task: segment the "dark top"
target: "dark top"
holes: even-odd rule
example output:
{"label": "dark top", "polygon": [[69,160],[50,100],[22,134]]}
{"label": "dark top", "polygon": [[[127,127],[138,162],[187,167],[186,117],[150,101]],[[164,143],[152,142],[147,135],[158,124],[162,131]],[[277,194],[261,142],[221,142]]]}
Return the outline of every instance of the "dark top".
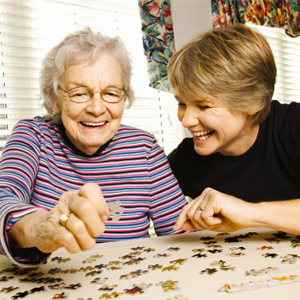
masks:
{"label": "dark top", "polygon": [[274,100],[271,105],[271,111],[269,116],[260,126],[257,138],[252,147],[245,153],[239,156],[225,156],[219,153],[215,153],[207,156],[201,156],[195,152],[193,138],[187,138],[182,141],[177,148],[170,153],[168,157],[171,167],[185,195],[194,198],[200,195],[206,187],[210,187],[222,192],[250,202],[256,202],[278,200],[286,200],[300,198],[300,103],[282,104]]}

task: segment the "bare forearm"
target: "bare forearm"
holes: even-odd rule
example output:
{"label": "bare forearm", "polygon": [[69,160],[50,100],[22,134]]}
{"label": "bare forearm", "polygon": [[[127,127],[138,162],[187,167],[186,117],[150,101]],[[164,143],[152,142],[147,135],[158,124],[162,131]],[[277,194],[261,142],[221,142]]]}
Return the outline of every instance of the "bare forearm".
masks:
{"label": "bare forearm", "polygon": [[43,214],[48,213],[44,211],[35,211],[31,213],[26,215],[16,222],[8,232],[8,237],[9,243],[11,247],[26,248],[35,247],[35,235],[36,229],[38,225],[38,221]]}
{"label": "bare forearm", "polygon": [[286,201],[266,202],[262,202],[255,205],[255,215],[253,218],[253,227],[267,227],[282,231],[291,233],[296,234],[300,234],[300,199],[293,200]]}

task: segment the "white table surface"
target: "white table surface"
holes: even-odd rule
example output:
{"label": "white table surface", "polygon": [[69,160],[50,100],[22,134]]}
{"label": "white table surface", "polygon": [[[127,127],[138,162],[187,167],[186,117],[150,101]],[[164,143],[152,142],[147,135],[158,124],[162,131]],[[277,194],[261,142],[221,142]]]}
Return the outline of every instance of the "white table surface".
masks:
{"label": "white table surface", "polygon": [[[49,284],[23,283],[18,280],[29,275],[14,275],[8,272],[2,272],[0,276],[13,276],[14,278],[6,282],[0,281],[0,291],[4,287],[14,286],[20,288],[9,293],[0,292],[0,300],[5,299],[10,299],[19,292],[30,291],[33,287],[45,286],[46,291],[34,293],[19,299],[52,299],[55,295],[63,292],[69,295],[67,299],[75,300],[80,299],[99,299],[105,293],[111,294],[112,292],[123,293],[116,298],[112,297],[107,299],[160,299],[164,300],[171,299],[187,299],[191,300],[200,299],[273,299],[299,299],[300,281],[276,286],[231,293],[217,291],[225,284],[239,284],[254,281],[268,280],[274,277],[280,277],[294,275],[300,276],[300,258],[295,264],[283,263],[281,256],[292,254],[300,255],[300,247],[291,247],[291,241],[296,236],[289,234],[290,238],[282,240],[278,243],[272,243],[265,240],[265,238],[272,238],[277,231],[259,228],[245,230],[233,233],[227,236],[218,236],[216,232],[206,231],[182,234],[178,235],[125,241],[101,244],[97,244],[92,250],[75,254],[70,254],[63,248],[53,253],[47,264],[42,265],[36,272],[43,272],[45,277],[62,278],[65,284],[72,284],[81,283],[81,287],[75,290],[69,289],[54,290],[49,288]],[[135,257],[146,258],[138,264],[134,264],[120,270],[111,270],[109,263],[113,261],[127,262],[120,257],[131,253],[133,247],[155,248],[155,251],[149,252],[144,251]],[[92,276],[86,276],[88,272],[81,271],[66,274],[60,273],[53,275],[47,273],[51,268],[59,268],[63,271],[73,268],[78,269],[100,264],[107,264],[102,273]],[[269,267],[276,267],[280,269],[280,273],[257,276],[246,276],[245,272],[254,269],[258,270]],[[162,269],[152,270],[147,266],[158,264],[164,267],[173,265],[169,262],[178,259],[187,259],[182,265],[178,264],[179,270],[162,271]],[[200,237],[213,237],[216,244],[222,246],[222,252],[214,254],[206,251],[210,249]],[[145,289],[143,294],[130,295],[124,293],[124,289],[129,289],[141,283],[153,284],[149,288]],[[161,286],[155,284],[167,280],[178,281],[179,291],[164,292]],[[105,285],[118,285],[113,291],[98,291],[103,284],[90,283],[94,278],[108,278]],[[225,242],[226,238],[241,235],[249,232],[255,232],[259,235],[252,235],[248,238],[240,238],[241,242],[235,242],[231,243]],[[121,275],[127,274],[138,269],[148,270],[148,273],[129,279],[120,279]],[[229,270],[220,270],[218,266],[212,266],[211,262],[225,260],[226,264],[237,268],[233,271]],[[5,256],[0,256],[0,271],[13,266]],[[207,257],[196,258],[191,256],[197,253],[192,249],[205,248]],[[93,262],[83,263],[83,261],[97,254],[104,255]],[[199,274],[207,268],[216,268],[218,272],[211,274]],[[50,259],[57,256],[71,260],[59,263]],[[276,258],[265,257],[261,254],[269,253],[279,254]],[[242,252],[246,255],[233,257],[229,255],[233,252]],[[171,255],[160,259],[153,256],[164,253]],[[264,246],[272,246],[272,250],[267,250],[256,249]],[[243,247],[246,249],[231,251],[231,247]],[[179,247],[179,251],[169,251],[169,247]]]}

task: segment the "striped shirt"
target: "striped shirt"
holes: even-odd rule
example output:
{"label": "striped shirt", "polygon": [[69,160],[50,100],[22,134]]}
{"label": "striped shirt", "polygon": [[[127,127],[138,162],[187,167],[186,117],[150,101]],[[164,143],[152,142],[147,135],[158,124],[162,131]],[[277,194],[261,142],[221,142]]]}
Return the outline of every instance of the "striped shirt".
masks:
{"label": "striped shirt", "polygon": [[79,189],[86,183],[92,182],[100,185],[104,197],[107,202],[120,201],[123,212],[119,221],[113,221],[111,216],[106,223],[105,233],[96,238],[96,242],[104,242],[147,237],[151,217],[157,235],[174,234],[172,228],[182,208],[187,203],[170,168],[164,153],[152,135],[142,130],[127,126],[121,125],[114,138],[92,156],[87,156],[70,144],[62,130],[49,119],[38,117],[20,121],[15,127],[4,149],[0,163],[0,220],[1,232],[0,253],[5,254],[15,263],[40,263],[42,257],[36,248],[36,255],[29,258],[14,254],[9,247],[6,233],[21,217],[38,209],[51,210],[59,200],[62,194],[69,190]]}

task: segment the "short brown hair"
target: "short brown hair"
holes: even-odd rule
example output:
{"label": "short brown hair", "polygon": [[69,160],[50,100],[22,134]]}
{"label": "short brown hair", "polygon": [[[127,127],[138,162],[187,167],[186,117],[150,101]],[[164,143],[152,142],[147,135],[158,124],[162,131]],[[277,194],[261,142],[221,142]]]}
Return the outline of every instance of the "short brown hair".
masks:
{"label": "short brown hair", "polygon": [[190,42],[184,46],[171,57],[168,66],[168,74],[171,86],[176,91],[181,90],[190,95],[201,95],[202,98],[220,100],[234,110],[241,111],[257,111],[253,123],[257,124],[263,121],[269,113],[271,101],[273,96],[276,79],[276,65],[272,51],[268,43],[262,34],[246,25],[240,24],[234,24],[226,27],[212,29],[203,34],[199,35]]}

